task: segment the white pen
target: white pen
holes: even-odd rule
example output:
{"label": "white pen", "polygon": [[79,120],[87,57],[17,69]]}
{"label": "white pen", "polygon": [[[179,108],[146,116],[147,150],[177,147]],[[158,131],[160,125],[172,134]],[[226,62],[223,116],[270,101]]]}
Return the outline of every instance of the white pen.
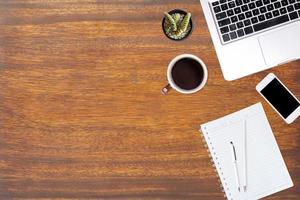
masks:
{"label": "white pen", "polygon": [[244,134],[244,153],[245,151],[244,160],[244,182],[243,186],[244,192],[246,192],[247,186],[247,121],[245,118],[244,125],[244,129],[245,127]]}
{"label": "white pen", "polygon": [[238,187],[238,191],[240,192],[240,187],[241,189],[239,178],[239,176],[237,164],[237,158],[235,148],[233,143],[232,141],[230,142],[232,151],[232,156],[234,167],[235,174],[237,187]]}

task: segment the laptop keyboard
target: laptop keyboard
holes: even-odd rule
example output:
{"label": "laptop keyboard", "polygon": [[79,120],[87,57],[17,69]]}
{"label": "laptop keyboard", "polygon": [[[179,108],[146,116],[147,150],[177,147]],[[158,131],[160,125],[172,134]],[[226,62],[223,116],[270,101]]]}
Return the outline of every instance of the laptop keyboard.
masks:
{"label": "laptop keyboard", "polygon": [[300,0],[219,0],[211,2],[211,7],[214,14],[217,27],[222,43],[224,44],[244,38],[273,27],[294,21],[300,20]]}

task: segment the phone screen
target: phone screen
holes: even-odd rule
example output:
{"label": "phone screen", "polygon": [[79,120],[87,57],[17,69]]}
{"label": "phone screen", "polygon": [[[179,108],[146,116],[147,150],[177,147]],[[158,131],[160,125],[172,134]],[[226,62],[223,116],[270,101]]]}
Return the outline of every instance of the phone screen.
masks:
{"label": "phone screen", "polygon": [[274,78],[261,92],[262,94],[273,106],[285,119],[296,109],[300,106],[300,104],[296,98],[290,94],[290,93],[281,83],[278,79]]}

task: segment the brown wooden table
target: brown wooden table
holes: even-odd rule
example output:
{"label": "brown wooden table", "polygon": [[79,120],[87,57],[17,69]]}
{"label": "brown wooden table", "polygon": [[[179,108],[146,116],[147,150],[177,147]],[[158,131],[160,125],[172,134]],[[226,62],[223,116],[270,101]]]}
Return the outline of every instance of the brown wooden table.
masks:
{"label": "brown wooden table", "polygon": [[[294,183],[294,187],[270,197],[268,199],[300,199],[300,120],[288,126],[255,91],[256,84],[270,72],[276,73],[296,95],[300,98],[300,62],[295,62],[235,81],[229,83],[223,79],[219,65],[203,14],[198,0],[19,0],[0,0],[0,199],[68,198],[125,199],[223,199],[216,177],[198,131],[199,125],[261,101],[263,104]],[[166,83],[166,71],[169,61],[177,55],[184,53],[192,53],[202,58],[208,66],[209,78],[207,86],[200,92],[193,95],[183,95],[173,91],[167,96],[161,95],[160,90]],[[195,30],[190,38],[181,42],[171,41],[164,36],[161,29],[161,21],[164,11],[180,8],[192,12],[195,25]]]}

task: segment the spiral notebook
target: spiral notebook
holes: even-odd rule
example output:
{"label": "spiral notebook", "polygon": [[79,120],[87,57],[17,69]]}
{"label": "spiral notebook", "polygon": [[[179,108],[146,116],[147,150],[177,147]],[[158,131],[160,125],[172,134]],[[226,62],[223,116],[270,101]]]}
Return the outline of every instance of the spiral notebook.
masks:
{"label": "spiral notebook", "polygon": [[[213,163],[219,176],[222,188],[225,194],[224,196],[231,200],[246,200],[259,199],[272,194],[283,190],[292,187],[293,183],[290,176],[278,146],[266,116],[261,103],[259,103],[237,112],[211,122],[201,125],[201,131],[204,137],[205,144],[207,148]],[[240,174],[240,181],[243,182],[242,178],[246,177],[247,190],[238,192],[230,147],[230,141],[234,142],[236,146],[236,152],[238,160],[237,164]],[[245,122],[248,124],[245,130]]]}

